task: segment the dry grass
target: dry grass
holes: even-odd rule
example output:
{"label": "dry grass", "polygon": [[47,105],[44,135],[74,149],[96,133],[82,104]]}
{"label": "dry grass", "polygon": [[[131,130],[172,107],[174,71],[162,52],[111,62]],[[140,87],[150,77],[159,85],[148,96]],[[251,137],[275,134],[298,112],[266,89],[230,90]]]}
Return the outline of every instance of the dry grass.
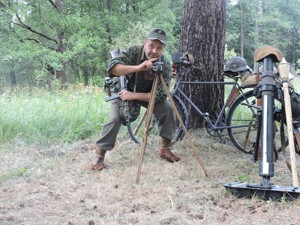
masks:
{"label": "dry grass", "polygon": [[[183,141],[174,145],[174,152],[178,153],[182,158],[181,162],[172,164],[162,160],[157,156],[158,138],[154,136],[149,137],[145,158],[143,163],[140,184],[136,183],[137,170],[140,152],[140,148],[132,142],[121,140],[115,149],[108,154],[106,161],[109,169],[98,172],[89,171],[94,152],[91,144],[96,140],[90,140],[69,145],[24,147],[20,146],[0,146],[1,160],[0,221],[1,225],[33,225],[46,224],[52,225],[103,224],[108,225],[131,224],[151,225],[158,224],[225,224],[300,224],[300,219],[298,215],[300,208],[299,200],[291,202],[282,202],[262,201],[256,198],[248,199],[237,199],[225,190],[222,184],[246,177],[248,182],[261,182],[258,165],[252,161],[250,156],[240,153],[232,146],[217,143],[215,139],[208,138],[204,131],[191,134],[195,145],[204,161],[209,177],[205,177],[187,141]],[[275,184],[287,186],[292,185],[291,175],[281,157],[275,164],[275,177],[271,179]]]}

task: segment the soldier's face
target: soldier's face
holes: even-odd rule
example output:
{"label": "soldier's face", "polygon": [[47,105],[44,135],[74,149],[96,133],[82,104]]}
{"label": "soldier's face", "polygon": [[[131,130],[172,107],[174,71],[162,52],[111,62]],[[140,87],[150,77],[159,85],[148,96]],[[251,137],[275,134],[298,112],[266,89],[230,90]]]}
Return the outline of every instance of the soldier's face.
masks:
{"label": "soldier's face", "polygon": [[158,58],[162,55],[164,48],[164,46],[160,41],[156,40],[146,40],[144,44],[144,49],[146,56],[148,59],[153,58]]}

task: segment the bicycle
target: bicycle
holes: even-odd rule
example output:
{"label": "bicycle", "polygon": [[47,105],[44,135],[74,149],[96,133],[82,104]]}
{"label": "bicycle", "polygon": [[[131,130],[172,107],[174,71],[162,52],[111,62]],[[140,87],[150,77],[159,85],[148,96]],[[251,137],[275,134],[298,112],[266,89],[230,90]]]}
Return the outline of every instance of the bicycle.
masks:
{"label": "bicycle", "polygon": [[[259,102],[257,102],[256,93],[256,85],[251,86],[252,90],[246,89],[250,87],[242,86],[239,82],[244,75],[245,71],[235,73],[233,76],[227,77],[233,81],[191,81],[193,82],[186,81],[188,76],[192,76],[194,70],[199,70],[191,64],[187,64],[185,59],[176,60],[177,56],[173,56],[173,62],[177,64],[178,78],[172,91],[172,97],[176,99],[180,103],[185,101],[197,112],[199,116],[203,118],[205,122],[205,127],[209,135],[213,137],[218,137],[222,143],[226,142],[223,137],[224,130],[227,130],[227,134],[234,145],[240,151],[248,154],[252,154],[254,150],[253,147],[253,138],[256,137],[256,129],[257,125],[255,120],[257,117],[257,112],[259,108]],[[218,113],[216,118],[213,118],[209,113],[205,112],[195,105],[193,101],[181,90],[184,85],[225,85],[229,86],[229,93],[221,109]],[[189,112],[186,104],[180,104],[181,109],[180,110],[186,125],[188,125]],[[184,133],[181,129],[178,129],[176,137],[178,141],[183,137]],[[244,136],[245,132],[247,137]],[[254,124],[250,126],[249,124]]]}
{"label": "bicycle", "polygon": [[[171,93],[173,99],[186,128],[188,128],[189,124],[189,112],[188,107],[185,103],[189,104],[205,121],[205,127],[209,135],[213,137],[218,137],[223,144],[227,141],[222,137],[228,135],[230,140],[239,151],[248,154],[253,154],[257,143],[257,129],[259,129],[259,118],[261,111],[261,100],[258,96],[260,86],[255,84],[250,86],[242,86],[240,83],[241,79],[245,76],[244,72],[239,72],[227,78],[233,81],[213,81],[209,82],[205,81],[186,81],[188,77],[193,75],[193,70],[198,70],[198,68],[194,66],[180,53],[175,53],[172,58],[173,62],[177,67],[176,72],[177,79]],[[187,95],[183,92],[182,87],[185,85],[227,85],[231,87],[229,93],[224,102],[224,104],[217,116],[217,118],[212,118],[210,114],[202,111],[200,107],[197,107]],[[281,127],[282,95],[282,88],[280,85],[280,81],[278,81],[276,86],[277,90],[274,106],[274,118],[275,128]],[[184,136],[184,133],[177,121],[176,125],[177,127],[176,136],[174,142],[181,140]],[[282,142],[280,137],[280,133],[276,131],[276,137],[274,137],[276,149],[280,152]],[[138,138],[135,131],[131,136],[134,136],[138,141]],[[285,144],[287,145],[287,139],[285,136]],[[227,130],[227,134],[224,134],[224,130]]]}

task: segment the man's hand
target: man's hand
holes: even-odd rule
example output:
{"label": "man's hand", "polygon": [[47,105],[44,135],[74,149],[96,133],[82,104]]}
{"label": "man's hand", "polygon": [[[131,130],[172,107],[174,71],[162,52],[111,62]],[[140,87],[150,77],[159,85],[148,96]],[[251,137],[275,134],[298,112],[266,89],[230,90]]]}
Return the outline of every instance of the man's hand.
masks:
{"label": "man's hand", "polygon": [[121,75],[134,73],[140,71],[150,71],[153,66],[153,63],[159,59],[157,58],[152,58],[148,60],[147,60],[142,63],[138,65],[129,65],[117,64],[112,68],[111,73],[112,74],[117,76],[121,76]]}
{"label": "man's hand", "polygon": [[120,97],[123,101],[128,100],[134,100],[135,98],[135,93],[125,90],[124,91],[120,91],[119,94]]}
{"label": "man's hand", "polygon": [[146,102],[149,102],[150,97],[151,93],[152,92],[144,93],[132,92],[125,90],[118,92],[120,98],[122,98],[120,99],[124,101],[127,100],[138,100]]}
{"label": "man's hand", "polygon": [[159,59],[157,58],[152,58],[150,59],[145,61],[139,65],[140,67],[140,71],[147,71],[151,70],[152,66],[153,68],[153,63]]}

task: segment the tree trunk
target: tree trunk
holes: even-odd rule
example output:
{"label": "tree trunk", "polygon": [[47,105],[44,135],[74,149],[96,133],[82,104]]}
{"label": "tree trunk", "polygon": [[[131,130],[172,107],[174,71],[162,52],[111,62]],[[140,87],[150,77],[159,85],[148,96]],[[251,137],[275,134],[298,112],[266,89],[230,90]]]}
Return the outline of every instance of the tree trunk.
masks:
{"label": "tree trunk", "polygon": [[88,86],[89,76],[88,66],[86,65],[84,65],[83,71],[84,85],[84,86]]}
{"label": "tree trunk", "polygon": [[[16,73],[15,68],[15,64],[13,59],[12,58],[11,65],[10,77],[11,79],[11,84],[14,88],[17,84]],[[9,27],[10,32],[13,32],[13,27],[11,23],[8,25]],[[12,5],[11,3],[7,3],[9,4],[9,9]]]}
{"label": "tree trunk", "polygon": [[14,62],[12,62],[12,63],[10,74],[11,80],[11,84],[14,88],[17,84],[16,78],[15,67]]}
{"label": "tree trunk", "polygon": [[[184,7],[182,28],[180,42],[180,48],[183,53],[187,51],[193,55],[195,59],[194,66],[198,67],[199,71],[194,69],[193,77],[189,80],[212,81],[223,81],[223,67],[225,43],[225,26],[226,18],[225,16],[226,0],[192,0],[188,1],[185,1]],[[215,118],[224,103],[224,85],[189,85],[184,88],[184,91],[203,112],[207,112]],[[191,127],[201,127],[202,119],[193,109],[190,114]]]}
{"label": "tree trunk", "polygon": [[[256,19],[255,22],[255,31],[254,36],[255,34],[254,39],[254,53],[259,47],[259,26],[258,19]],[[254,71],[255,73],[259,73],[258,72],[259,63],[255,62],[253,58],[253,63],[254,67],[253,65]],[[260,15],[260,4],[255,5],[256,9],[255,11],[257,15]]]}
{"label": "tree trunk", "polygon": [[[112,38],[111,31],[112,33],[111,29],[110,24],[106,24],[106,30],[109,35],[108,40],[109,43],[112,43]],[[109,12],[109,15],[112,16],[112,9],[113,11],[112,2],[113,1],[109,0],[107,2],[107,8]]]}
{"label": "tree trunk", "polygon": [[[56,71],[56,76],[59,80],[60,78],[61,85],[60,89],[66,88],[67,78],[67,76],[65,72],[66,68],[66,63],[64,62],[62,62],[62,70],[58,71]],[[64,31],[60,31],[57,35],[58,42],[57,51],[60,53],[64,53],[66,49],[65,45],[63,39],[64,41]],[[62,7],[61,0],[55,0],[55,4],[57,8],[57,11],[60,12],[62,11]]]}
{"label": "tree trunk", "polygon": [[243,7],[243,1],[240,1],[240,43],[241,53],[241,57],[244,57],[244,30],[243,27],[244,29],[244,24],[243,20],[244,22],[243,16],[244,18]]}
{"label": "tree trunk", "polygon": [[[267,43],[267,37],[266,30],[268,29],[264,29],[264,26],[266,25],[263,25],[260,30],[261,30],[262,35],[261,40],[262,38],[262,44],[265,45],[263,44]],[[265,0],[262,0],[261,3],[261,18],[263,18],[265,16],[266,8]]]}

